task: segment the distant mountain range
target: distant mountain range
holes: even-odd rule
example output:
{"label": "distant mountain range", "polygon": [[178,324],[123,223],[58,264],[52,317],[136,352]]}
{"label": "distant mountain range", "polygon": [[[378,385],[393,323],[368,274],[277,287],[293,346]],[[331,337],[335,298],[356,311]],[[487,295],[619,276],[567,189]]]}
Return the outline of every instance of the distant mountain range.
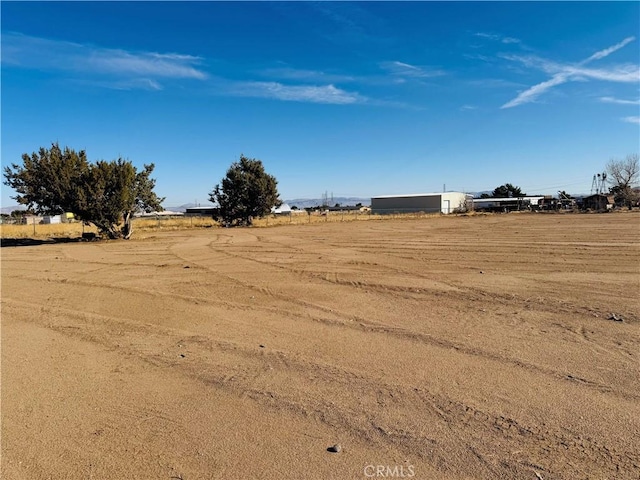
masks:
{"label": "distant mountain range", "polygon": [[[338,203],[342,206],[351,206],[360,203],[363,205],[369,205],[371,200],[370,198],[346,197],[333,197],[333,199],[328,199],[329,203],[334,202],[328,206],[333,206]],[[284,200],[282,201],[292,207],[296,206],[301,209],[308,207],[313,207],[322,205],[324,199],[308,199],[298,199]],[[209,201],[204,204],[189,203],[178,206],[165,206],[165,209],[176,212],[185,212],[187,208],[213,206]]]}
{"label": "distant mountain range", "polygon": [[[338,203],[342,206],[351,206],[360,203],[363,205],[370,205],[370,198],[346,197],[333,197],[333,199],[328,199],[329,203],[333,202],[330,206],[332,207]],[[284,203],[287,203],[290,207],[296,206],[301,209],[323,205],[323,199],[293,199],[291,200],[284,200]],[[198,206],[214,206],[209,201],[203,204],[189,203],[178,206],[164,206],[165,210],[176,212],[185,212],[187,208],[197,207]],[[17,205],[0,208],[0,213],[7,215],[16,210],[25,210],[27,207]]]}
{"label": "distant mountain range", "polygon": [[204,204],[188,203],[183,205],[177,206],[164,206],[164,210],[169,210],[175,212],[185,212],[187,208],[213,206],[213,205],[207,202],[207,203],[203,205]]}
{"label": "distant mountain range", "polygon": [[[337,204],[344,206],[353,206],[359,203],[368,206],[371,202],[371,198],[347,197],[335,197],[327,199],[328,206],[332,207]],[[292,199],[283,201],[292,207],[296,206],[299,208],[313,207],[322,205],[324,200],[322,199]]]}
{"label": "distant mountain range", "polygon": [[18,210],[26,210],[26,206],[17,205],[12,206],[4,207],[0,208],[0,212],[1,214],[10,215],[13,211]]}

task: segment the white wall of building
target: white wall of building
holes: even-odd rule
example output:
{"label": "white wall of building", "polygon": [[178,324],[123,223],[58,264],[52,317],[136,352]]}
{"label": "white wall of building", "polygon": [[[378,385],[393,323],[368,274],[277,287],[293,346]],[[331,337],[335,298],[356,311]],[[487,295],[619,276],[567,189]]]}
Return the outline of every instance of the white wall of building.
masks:
{"label": "white wall of building", "polygon": [[[441,212],[444,214],[455,213],[453,212],[462,211],[467,205],[467,200],[472,201],[472,197],[465,194],[461,192],[446,192],[441,194]],[[468,205],[469,209],[472,206]]]}
{"label": "white wall of building", "polygon": [[60,215],[57,215],[53,216],[44,216],[42,222],[44,224],[60,224],[61,222],[61,217]]}

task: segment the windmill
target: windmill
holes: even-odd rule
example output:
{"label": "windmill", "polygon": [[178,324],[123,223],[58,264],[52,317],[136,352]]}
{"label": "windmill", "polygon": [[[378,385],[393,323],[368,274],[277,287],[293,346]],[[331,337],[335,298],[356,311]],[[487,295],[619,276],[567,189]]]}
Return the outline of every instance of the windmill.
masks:
{"label": "windmill", "polygon": [[607,175],[605,171],[602,173],[598,173],[593,176],[591,191],[591,194],[605,194],[605,188]]}

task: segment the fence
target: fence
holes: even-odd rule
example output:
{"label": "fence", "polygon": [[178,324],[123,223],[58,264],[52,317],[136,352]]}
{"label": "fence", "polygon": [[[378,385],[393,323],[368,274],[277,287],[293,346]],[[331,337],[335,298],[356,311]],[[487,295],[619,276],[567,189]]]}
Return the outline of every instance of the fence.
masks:
{"label": "fence", "polygon": [[[334,209],[321,211],[295,211],[290,214],[270,215],[253,220],[253,227],[268,227],[280,225],[294,225],[362,221],[371,221],[389,219],[406,219],[427,218],[441,215],[440,211],[415,211],[408,209],[400,209],[378,210],[374,212],[349,209],[339,210]],[[0,238],[29,238],[80,237],[84,233],[97,233],[96,227],[92,225],[85,225],[81,222],[50,224],[39,223],[27,224],[0,224]],[[134,235],[138,232],[163,230],[168,231],[220,227],[220,223],[209,216],[185,215],[175,216],[163,215],[138,217],[133,219],[133,229]]]}
{"label": "fence", "polygon": [[209,228],[220,225],[211,216],[189,215],[157,215],[153,216],[134,217],[133,222],[133,232],[140,231],[161,229],[168,230],[176,230],[192,228]]}
{"label": "fence", "polygon": [[5,223],[0,224],[0,238],[14,238],[18,239],[25,238],[71,237],[81,237],[83,233],[97,233],[96,227],[92,225],[85,225],[80,222],[51,224],[39,223],[34,222],[29,224],[17,223]]}
{"label": "fence", "polygon": [[424,218],[438,216],[441,214],[439,210],[429,211],[406,209],[378,209],[374,212],[370,211],[363,211],[348,209],[341,210],[335,209],[321,211],[301,211],[287,215],[270,215],[263,218],[254,220],[254,225],[258,227],[292,224],[308,224],[338,222],[361,221],[365,221],[404,218]]}

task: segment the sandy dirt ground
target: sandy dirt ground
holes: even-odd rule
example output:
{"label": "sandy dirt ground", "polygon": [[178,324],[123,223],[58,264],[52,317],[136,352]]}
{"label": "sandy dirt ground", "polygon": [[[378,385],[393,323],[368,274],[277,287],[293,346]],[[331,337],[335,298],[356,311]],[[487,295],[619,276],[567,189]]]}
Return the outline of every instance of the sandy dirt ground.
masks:
{"label": "sandy dirt ground", "polygon": [[[209,229],[148,234],[129,241],[78,243],[2,248],[1,411],[2,479],[355,479],[378,478],[465,479],[640,479],[640,213],[612,214],[517,214],[376,221],[245,229]],[[333,444],[342,445],[339,454],[326,451]]]}

